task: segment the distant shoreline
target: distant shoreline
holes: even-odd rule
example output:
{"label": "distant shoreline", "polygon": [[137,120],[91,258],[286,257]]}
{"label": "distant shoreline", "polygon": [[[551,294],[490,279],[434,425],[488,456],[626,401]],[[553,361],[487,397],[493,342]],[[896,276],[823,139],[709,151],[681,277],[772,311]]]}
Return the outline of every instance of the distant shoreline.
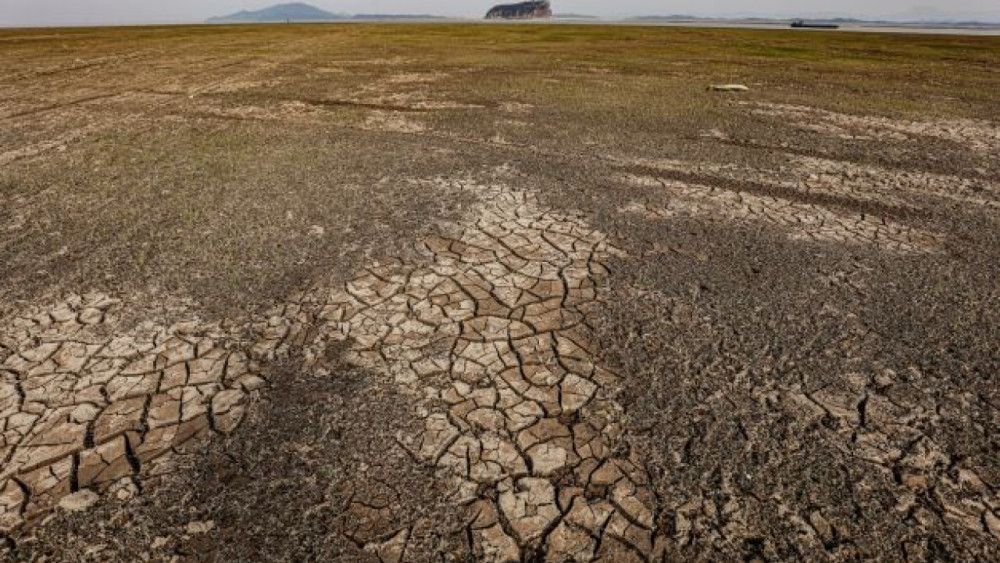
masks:
{"label": "distant shoreline", "polygon": [[[794,31],[790,28],[790,20],[763,20],[757,21],[735,20],[689,20],[662,18],[607,19],[592,17],[573,17],[530,20],[499,20],[487,21],[483,19],[435,17],[422,18],[406,17],[373,17],[361,18],[301,21],[249,22],[161,22],[101,24],[17,25],[0,24],[0,31],[26,30],[99,28],[170,27],[175,26],[208,27],[234,25],[294,25],[373,24],[377,23],[422,25],[435,24],[525,25],[589,25],[690,28],[782,30]],[[870,33],[928,34],[982,36],[1000,36],[1000,24],[976,24],[863,22],[839,23],[839,30],[794,30],[802,33],[811,32],[842,33],[847,32]]]}

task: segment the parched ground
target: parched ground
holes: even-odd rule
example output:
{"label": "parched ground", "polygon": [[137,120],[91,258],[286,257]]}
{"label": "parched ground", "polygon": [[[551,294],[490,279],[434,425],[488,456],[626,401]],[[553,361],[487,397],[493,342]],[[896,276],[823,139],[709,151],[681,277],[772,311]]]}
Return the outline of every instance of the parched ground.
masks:
{"label": "parched ground", "polygon": [[[1000,561],[1000,40],[988,38],[589,26],[377,25],[372,24],[2,31],[0,35],[0,548],[10,561],[855,561]],[[719,83],[744,83],[751,91],[737,94],[708,91]]]}

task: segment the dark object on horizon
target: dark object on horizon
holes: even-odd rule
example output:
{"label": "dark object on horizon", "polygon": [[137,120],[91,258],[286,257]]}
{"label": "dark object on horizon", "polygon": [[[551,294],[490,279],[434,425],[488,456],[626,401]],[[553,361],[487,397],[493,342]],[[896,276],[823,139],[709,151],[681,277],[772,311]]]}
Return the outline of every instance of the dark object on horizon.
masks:
{"label": "dark object on horizon", "polygon": [[815,23],[807,22],[804,20],[796,20],[791,23],[791,28],[819,29],[839,29],[840,26],[836,24],[824,23]]}
{"label": "dark object on horizon", "polygon": [[484,19],[522,19],[547,18],[552,16],[551,4],[546,0],[539,1],[530,1],[513,4],[498,5],[490,9]]}

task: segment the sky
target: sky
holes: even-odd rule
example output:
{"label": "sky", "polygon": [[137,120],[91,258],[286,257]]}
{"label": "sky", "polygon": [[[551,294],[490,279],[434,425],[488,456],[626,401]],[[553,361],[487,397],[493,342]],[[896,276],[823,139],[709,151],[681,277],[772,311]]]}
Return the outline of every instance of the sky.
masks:
{"label": "sky", "polygon": [[[928,19],[947,20],[970,19],[1000,21],[1000,2],[992,0],[717,0],[710,2],[691,0],[552,0],[555,13],[573,13],[612,17],[679,14],[730,17],[760,16],[769,17],[828,17],[843,16],[874,19]],[[292,0],[0,0],[0,26],[70,25],[199,22],[211,16],[224,15],[244,9],[256,9]],[[334,12],[361,13],[422,13],[460,17],[481,17],[493,4],[512,0],[303,0],[318,7]]]}

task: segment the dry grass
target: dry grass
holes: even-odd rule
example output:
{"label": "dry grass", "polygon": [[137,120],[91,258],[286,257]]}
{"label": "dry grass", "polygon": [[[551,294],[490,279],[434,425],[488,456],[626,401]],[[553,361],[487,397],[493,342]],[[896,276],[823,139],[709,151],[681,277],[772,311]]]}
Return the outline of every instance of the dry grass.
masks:
{"label": "dry grass", "polygon": [[[0,31],[0,121],[0,191],[3,219],[23,227],[0,234],[5,273],[0,289],[2,301],[100,285],[117,291],[152,287],[194,296],[210,307],[243,309],[285,295],[289,289],[336,265],[348,269],[344,255],[366,251],[385,234],[419,231],[448,205],[394,187],[400,177],[450,172],[458,162],[470,169],[483,157],[469,158],[468,147],[531,147],[541,153],[655,155],[668,150],[682,154],[702,151],[690,141],[720,123],[783,142],[799,134],[774,120],[753,119],[736,110],[731,96],[705,94],[707,83],[744,82],[753,88],[745,100],[803,104],[854,114],[917,118],[994,117],[1000,104],[1000,49],[995,38],[979,38],[598,26],[360,25],[323,25],[21,30]],[[307,233],[312,224],[323,226],[328,237],[318,240]]]}

